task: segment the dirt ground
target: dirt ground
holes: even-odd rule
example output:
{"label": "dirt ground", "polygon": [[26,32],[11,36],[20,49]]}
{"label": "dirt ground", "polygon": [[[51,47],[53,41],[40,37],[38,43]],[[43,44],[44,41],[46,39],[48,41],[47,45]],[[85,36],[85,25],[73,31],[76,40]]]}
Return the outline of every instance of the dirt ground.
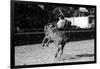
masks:
{"label": "dirt ground", "polygon": [[49,47],[41,47],[41,44],[26,45],[20,46],[16,46],[15,49],[15,65],[30,65],[39,64],[43,64],[58,63],[64,63],[77,62],[92,61],[94,61],[94,39],[89,40],[77,41],[66,43],[66,44],[64,48],[64,51],[62,56],[60,59],[59,57],[55,59],[54,56],[57,50],[56,46],[52,43],[50,43]]}

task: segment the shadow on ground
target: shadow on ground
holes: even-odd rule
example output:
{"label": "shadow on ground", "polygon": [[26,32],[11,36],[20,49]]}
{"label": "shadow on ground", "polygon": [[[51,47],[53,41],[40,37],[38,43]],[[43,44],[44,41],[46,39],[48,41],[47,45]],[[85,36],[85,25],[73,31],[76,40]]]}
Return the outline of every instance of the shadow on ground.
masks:
{"label": "shadow on ground", "polygon": [[72,60],[70,61],[77,60],[84,58],[89,58],[94,57],[94,54],[81,54],[75,55],[71,55],[65,54],[67,55],[63,55],[60,59],[60,57],[55,60],[60,61],[66,61],[67,60],[69,61]]}

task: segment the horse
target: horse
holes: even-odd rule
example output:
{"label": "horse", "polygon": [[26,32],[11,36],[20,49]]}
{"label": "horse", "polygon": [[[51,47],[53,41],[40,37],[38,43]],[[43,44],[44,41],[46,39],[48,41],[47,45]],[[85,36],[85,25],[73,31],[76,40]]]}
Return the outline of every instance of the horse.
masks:
{"label": "horse", "polygon": [[[49,23],[46,25],[44,27],[45,36],[42,42],[42,47],[47,46],[48,46],[48,45],[51,40],[50,36],[48,35],[49,33],[47,30],[50,25],[52,25],[54,28],[56,24],[56,22],[52,22],[54,23]],[[67,20],[66,21],[66,22],[63,29],[65,30],[69,30],[71,27],[71,22]],[[45,41],[46,41],[46,42],[45,43]]]}
{"label": "horse", "polygon": [[63,55],[63,50],[66,43],[67,41],[68,43],[69,37],[68,39],[69,36],[67,35],[69,34],[64,31],[60,31],[57,29],[53,29],[55,25],[51,24],[47,24],[49,25],[46,25],[44,29],[45,35],[45,36],[42,42],[42,47],[44,47],[45,38],[46,39],[48,39],[46,46],[48,46],[50,41],[51,41],[51,40],[55,42],[53,43],[57,46],[58,50],[57,48],[57,53],[55,54],[55,58],[59,57],[58,56],[59,53],[61,58],[62,53]]}

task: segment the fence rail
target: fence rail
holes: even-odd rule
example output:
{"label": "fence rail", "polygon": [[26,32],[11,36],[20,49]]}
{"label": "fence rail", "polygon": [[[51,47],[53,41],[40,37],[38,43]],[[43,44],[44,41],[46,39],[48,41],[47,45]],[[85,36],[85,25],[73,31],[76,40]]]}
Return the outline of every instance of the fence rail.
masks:
{"label": "fence rail", "polygon": [[[73,33],[78,33],[81,32],[79,33],[84,32],[94,32],[94,30],[80,30],[76,31],[60,31],[60,32]],[[22,33],[16,33],[13,35],[20,35],[27,34],[25,35],[32,34],[44,34],[44,32],[24,32]]]}

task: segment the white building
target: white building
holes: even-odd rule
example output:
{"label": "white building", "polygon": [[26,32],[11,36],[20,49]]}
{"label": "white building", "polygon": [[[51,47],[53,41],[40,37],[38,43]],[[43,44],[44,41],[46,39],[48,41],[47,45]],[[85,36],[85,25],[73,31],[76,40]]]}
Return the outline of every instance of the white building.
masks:
{"label": "white building", "polygon": [[87,16],[83,16],[81,17],[77,17],[65,18],[66,19],[69,21],[71,21],[71,25],[73,25],[77,26],[81,28],[89,28],[89,17]]}

